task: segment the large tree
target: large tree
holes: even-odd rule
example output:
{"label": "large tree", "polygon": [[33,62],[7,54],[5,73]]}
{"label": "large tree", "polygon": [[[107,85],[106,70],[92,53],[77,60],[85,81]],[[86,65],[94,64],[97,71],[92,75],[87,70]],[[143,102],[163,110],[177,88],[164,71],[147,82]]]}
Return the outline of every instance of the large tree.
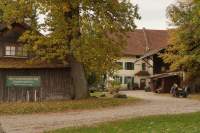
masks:
{"label": "large tree", "polygon": [[[121,51],[125,45],[125,38],[124,33],[128,31],[133,31],[136,27],[134,20],[139,18],[137,11],[137,7],[127,0],[55,0],[0,0],[0,8],[1,10],[0,21],[10,27],[14,23],[26,23],[30,25],[30,29],[26,31],[20,39],[20,41],[23,41],[27,50],[35,56],[31,59],[33,63],[36,61],[46,61],[50,62],[58,59],[64,63],[69,63],[72,69],[71,74],[73,81],[74,90],[78,92],[82,90],[86,90],[86,83],[84,71],[103,74],[106,72],[112,72],[116,60],[120,57]],[[87,95],[83,91],[79,96],[75,95],[74,98],[81,98]],[[47,35],[41,36],[37,31],[46,31]],[[44,18],[41,23],[41,14],[43,14]]]}
{"label": "large tree", "polygon": [[169,20],[170,18],[171,23],[174,28],[170,30],[170,38],[169,43],[170,43],[169,47],[166,51],[162,56],[165,62],[170,63],[172,71],[177,69],[186,71],[192,74],[199,75],[200,73],[199,69],[200,67],[200,1],[198,0],[183,0],[185,1],[180,1],[173,5],[169,6],[168,11],[167,9]]}

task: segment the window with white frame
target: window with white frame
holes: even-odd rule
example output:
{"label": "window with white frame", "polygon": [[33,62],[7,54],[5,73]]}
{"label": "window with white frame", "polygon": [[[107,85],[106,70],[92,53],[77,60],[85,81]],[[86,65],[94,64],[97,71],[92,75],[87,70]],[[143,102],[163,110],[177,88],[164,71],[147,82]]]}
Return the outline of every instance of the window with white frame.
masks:
{"label": "window with white frame", "polygon": [[27,51],[24,47],[20,46],[15,46],[7,45],[9,46],[5,46],[5,56],[10,56],[23,57],[27,57],[28,56]]}
{"label": "window with white frame", "polygon": [[5,55],[8,56],[15,56],[16,54],[16,47],[14,46],[6,46],[5,49]]}

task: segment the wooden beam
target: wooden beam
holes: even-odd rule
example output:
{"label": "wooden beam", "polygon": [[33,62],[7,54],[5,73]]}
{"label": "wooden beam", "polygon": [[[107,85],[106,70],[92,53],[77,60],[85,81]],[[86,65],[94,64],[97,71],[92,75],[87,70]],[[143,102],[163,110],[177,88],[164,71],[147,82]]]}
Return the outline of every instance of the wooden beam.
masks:
{"label": "wooden beam", "polygon": [[147,63],[150,67],[152,67],[154,66],[150,64],[147,60],[143,59],[142,60]]}

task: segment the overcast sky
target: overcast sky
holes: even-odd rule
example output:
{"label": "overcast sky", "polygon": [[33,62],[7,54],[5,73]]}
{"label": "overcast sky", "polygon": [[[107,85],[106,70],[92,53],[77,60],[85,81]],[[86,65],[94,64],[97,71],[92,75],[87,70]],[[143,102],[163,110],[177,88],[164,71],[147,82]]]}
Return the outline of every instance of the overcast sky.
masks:
{"label": "overcast sky", "polygon": [[139,8],[139,13],[142,18],[137,24],[138,28],[142,28],[144,27],[150,29],[166,29],[168,26],[166,15],[166,10],[167,6],[175,2],[175,0],[131,0],[133,4],[138,4]]}

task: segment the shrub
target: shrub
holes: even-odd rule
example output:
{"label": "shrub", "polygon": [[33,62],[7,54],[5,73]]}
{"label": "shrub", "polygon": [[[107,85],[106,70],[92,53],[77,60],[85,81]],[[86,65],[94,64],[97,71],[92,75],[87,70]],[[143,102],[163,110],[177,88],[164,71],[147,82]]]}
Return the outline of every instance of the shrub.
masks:
{"label": "shrub", "polygon": [[105,94],[101,94],[100,97],[106,97],[106,95]]}
{"label": "shrub", "polygon": [[118,93],[114,95],[113,98],[127,98],[127,95],[123,94],[120,94]]}

